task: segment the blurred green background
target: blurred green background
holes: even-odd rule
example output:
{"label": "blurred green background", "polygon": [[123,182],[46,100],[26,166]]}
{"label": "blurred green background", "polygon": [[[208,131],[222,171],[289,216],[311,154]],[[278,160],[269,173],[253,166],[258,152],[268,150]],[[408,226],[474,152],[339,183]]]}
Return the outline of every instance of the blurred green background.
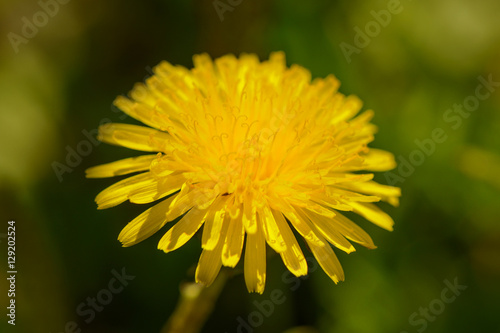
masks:
{"label": "blurred green background", "polygon": [[[101,121],[136,123],[111,106],[113,99],[150,75],[152,67],[163,60],[191,68],[193,53],[208,52],[213,58],[229,53],[251,52],[266,60],[272,50],[285,50],[288,64],[297,63],[311,70],[314,78],[334,74],[342,81],[341,93],[358,95],[376,114],[374,121],[380,129],[372,146],[392,151],[409,169],[395,170],[389,179],[403,190],[400,208],[381,205],[397,222],[391,234],[361,219],[355,219],[371,235],[379,249],[370,251],[356,245],[358,251],[349,255],[336,251],[346,273],[346,281],[336,285],[319,269],[303,280],[291,280],[278,256],[269,258],[266,291],[262,296],[247,293],[241,273],[228,282],[203,332],[345,332],[367,333],[388,332],[499,332],[500,262],[500,91],[494,83],[479,89],[482,79],[500,82],[500,3],[496,0],[469,1],[453,0],[387,1],[270,1],[262,0],[180,1],[62,1],[54,1],[1,0],[0,5],[0,239],[1,332],[72,332],[71,321],[83,332],[159,332],[177,303],[180,282],[192,280],[201,245],[197,238],[168,256],[155,249],[162,232],[131,248],[122,248],[116,238],[123,226],[146,208],[128,203],[112,209],[97,212],[93,197],[114,180],[85,180],[84,171],[88,167],[135,155],[134,151],[96,143],[92,140]],[[6,236],[8,220],[17,221],[17,327],[6,325]],[[88,324],[89,315],[78,315],[78,307],[107,287],[114,270],[122,272],[135,276]],[[269,315],[254,315],[258,308],[253,302],[268,300],[273,289],[281,290],[286,300]],[[468,287],[450,303],[441,302],[445,281],[455,281]],[[447,138],[432,149],[429,140],[437,127],[443,130]],[[86,155],[67,162],[68,150],[84,150]],[[474,111],[458,113],[447,110],[463,103]],[[415,139],[428,143],[429,154],[419,153]],[[237,317],[249,322],[260,323],[243,329]],[[54,165],[66,165],[65,172],[55,173]],[[377,180],[388,184],[388,174],[379,174]],[[432,306],[427,316],[419,311]],[[474,98],[478,88],[484,98]],[[27,27],[35,21],[40,27]]]}

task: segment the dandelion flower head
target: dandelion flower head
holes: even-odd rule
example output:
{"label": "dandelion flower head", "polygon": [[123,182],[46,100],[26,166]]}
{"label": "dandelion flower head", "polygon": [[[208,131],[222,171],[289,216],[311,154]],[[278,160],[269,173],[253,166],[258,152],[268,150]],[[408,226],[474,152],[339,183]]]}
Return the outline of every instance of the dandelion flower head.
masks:
{"label": "dandelion flower head", "polygon": [[104,142],[147,153],[87,169],[87,178],[97,178],[130,175],[101,192],[96,198],[99,209],[110,208],[126,201],[138,204],[156,203],[126,225],[119,235],[119,241],[125,246],[131,246],[149,237],[170,222],[174,222],[159,241],[158,248],[166,252],[179,249],[200,229],[202,250],[195,275],[196,281],[210,286],[223,266],[235,267],[244,255],[244,280],[250,292],[263,292],[266,278],[266,251],[270,248],[279,254],[288,270],[296,276],[306,275],[308,266],[296,235],[302,238],[326,274],[336,283],[344,278],[344,273],[331,245],[348,253],[355,250],[351,241],[369,248],[376,247],[369,235],[343,213],[352,211],[386,230],[392,230],[393,220],[373,203],[381,200],[397,206],[400,189],[372,181],[373,174],[368,172],[386,171],[395,167],[393,154],[366,146],[374,139],[376,128],[370,121],[374,113],[370,110],[358,114],[363,104],[357,97],[338,93],[339,81],[333,76],[311,80],[310,72],[297,64],[287,68],[283,52],[272,53],[269,60],[260,62],[256,55],[244,54],[239,57],[228,55],[213,60],[206,54],[193,56],[194,68],[190,69],[164,62],[155,67],[153,76],[135,86],[128,97],[120,96],[114,101],[117,107],[147,126],[114,123],[100,126],[99,139]]}

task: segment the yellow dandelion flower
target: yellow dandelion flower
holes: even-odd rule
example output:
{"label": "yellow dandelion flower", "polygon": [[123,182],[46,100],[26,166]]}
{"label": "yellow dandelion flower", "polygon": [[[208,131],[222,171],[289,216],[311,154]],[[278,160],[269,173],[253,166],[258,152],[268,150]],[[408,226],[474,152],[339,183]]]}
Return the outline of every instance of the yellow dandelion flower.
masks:
{"label": "yellow dandelion flower", "polygon": [[202,251],[195,274],[196,281],[209,286],[214,281],[222,266],[235,267],[240,260],[245,244],[244,275],[249,292],[263,293],[266,277],[266,244],[280,255],[287,268],[296,276],[307,275],[307,263],[292,230],[302,236],[321,267],[335,283],[344,279],[343,270],[330,244],[348,253],[355,250],[349,240],[370,248],[375,247],[370,236],[340,212],[353,211],[386,230],[392,230],[393,219],[372,203],[382,200],[397,206],[401,189],[373,182],[373,174],[359,171],[385,171],[396,167],[392,153],[366,147],[373,140],[376,127],[369,123],[374,113],[370,110],[356,116],[363,103],[356,97],[338,93],[339,81],[333,76],[312,80],[309,70],[297,65],[287,68],[283,52],[272,53],[268,61],[260,62],[256,55],[245,54],[238,57],[227,55],[213,61],[205,54],[194,56],[194,68],[190,70],[163,62],[156,67],[152,77],[134,87],[129,98],[120,96],[114,104],[126,113],[149,127],[126,124],[107,124],[100,127],[99,139],[104,142],[154,154],[129,158],[88,169],[87,178],[109,177],[137,173],[110,186],[95,197],[99,209],[109,208],[128,200],[133,203],[144,204],[162,200],[131,221],[120,233],[119,240],[124,246],[134,245],[158,231],[167,223],[181,217],[160,240],[158,248],[168,253],[182,246],[203,226],[201,241]]}

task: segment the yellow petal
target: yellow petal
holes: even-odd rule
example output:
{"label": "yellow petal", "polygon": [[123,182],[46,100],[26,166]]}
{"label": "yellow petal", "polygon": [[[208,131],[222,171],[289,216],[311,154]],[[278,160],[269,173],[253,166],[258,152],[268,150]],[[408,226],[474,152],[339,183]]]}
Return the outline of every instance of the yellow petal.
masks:
{"label": "yellow petal", "polygon": [[296,212],[292,205],[290,205],[287,201],[283,199],[278,196],[273,196],[271,200],[272,204],[275,206],[277,210],[281,211],[286,218],[290,221],[293,226],[299,233],[303,237],[311,241],[316,243],[320,246],[323,245],[316,236],[312,229],[309,226]]}
{"label": "yellow petal", "polygon": [[169,151],[168,147],[171,137],[168,133],[156,130],[148,127],[126,124],[111,123],[100,126],[98,138],[100,141],[141,151],[156,152]]}
{"label": "yellow petal", "polygon": [[276,223],[282,235],[284,241],[286,245],[286,250],[280,253],[282,259],[285,265],[291,273],[297,276],[302,276],[307,274],[308,268],[307,263],[302,252],[298,243],[282,213],[272,210],[273,215]]}
{"label": "yellow petal", "polygon": [[[344,97],[342,101],[339,106],[339,108],[336,113],[331,119],[331,123],[334,124],[342,121],[346,121],[350,119],[357,114],[360,110],[363,103],[357,96],[351,95],[350,96]],[[340,93],[339,96],[343,96]]]}
{"label": "yellow petal", "polygon": [[[132,99],[133,100],[144,104],[151,108],[154,108],[157,103],[157,99],[154,95],[150,88],[149,88],[145,83],[142,82],[134,84],[133,88],[130,92],[129,95]],[[121,110],[127,112],[126,108]]]}
{"label": "yellow petal", "polygon": [[293,210],[285,214],[286,218],[290,221],[293,226],[299,233],[303,237],[307,240],[311,241],[319,246],[323,246],[324,244],[319,238],[307,222],[293,209]]}
{"label": "yellow petal", "polygon": [[244,269],[245,282],[249,292],[255,292],[262,294],[265,288],[266,274],[266,246],[265,239],[260,226],[258,226],[256,232],[252,234],[247,234]]}
{"label": "yellow petal", "polygon": [[156,184],[156,180],[152,177],[150,172],[146,172],[122,180],[110,186],[98,194],[95,200],[98,205],[98,209],[104,209],[112,207],[117,205],[125,201],[129,198],[129,194],[134,191],[139,191],[152,185]]}
{"label": "yellow petal", "polygon": [[333,219],[332,217],[332,222],[335,228],[337,228],[340,233],[350,240],[358,243],[368,248],[372,249],[376,248],[370,236],[361,228],[359,226],[343,215],[338,213]]}
{"label": "yellow petal", "polygon": [[[128,196],[131,203],[142,204],[150,203],[159,199],[171,193],[163,193],[163,195],[158,192],[158,184],[156,180],[141,188],[133,189],[135,190],[130,191]],[[177,189],[172,190],[171,194],[179,189],[178,186]]]}
{"label": "yellow petal", "polygon": [[[189,100],[188,94],[193,92],[194,84],[195,79],[192,72],[184,67],[180,66],[175,66],[165,61],[163,61],[154,68],[155,76],[150,77],[146,81],[148,88],[155,90],[156,94],[149,94],[153,97],[151,101],[145,100],[146,103],[153,103],[152,106],[160,99],[167,104],[163,108],[168,110],[170,114],[173,114],[184,111],[179,107],[180,102],[184,102]],[[137,99],[140,97],[135,95],[146,95],[139,91],[130,93],[132,98]],[[198,83],[197,88],[203,87],[205,83]]]}
{"label": "yellow petal", "polygon": [[335,198],[341,199],[345,201],[370,202],[378,202],[382,199],[381,198],[377,196],[370,196],[338,188],[336,185],[332,185],[334,186],[329,186],[327,189],[327,195],[332,197]]}
{"label": "yellow petal", "polygon": [[186,179],[182,174],[173,174],[168,176],[163,177],[141,188],[130,191],[129,196],[129,201],[133,203],[140,204],[150,203],[173,193],[179,191]]}
{"label": "yellow petal", "polygon": [[86,171],[86,178],[103,178],[123,175],[136,172],[142,171],[149,170],[151,163],[156,157],[156,155],[145,155],[136,157],[128,158],[113,162],[89,168]]}
{"label": "yellow petal", "polygon": [[228,229],[226,239],[224,243],[222,254],[222,262],[224,266],[231,267],[235,267],[238,263],[240,259],[244,241],[244,237],[245,231],[243,224],[241,220],[241,214],[235,219],[230,219],[228,222]]}
{"label": "yellow petal", "polygon": [[226,201],[225,197],[218,196],[210,207],[206,218],[202,236],[202,249],[213,250],[218,243],[220,237],[224,219],[227,214],[226,211]]}
{"label": "yellow petal", "polygon": [[240,204],[235,200],[235,196],[231,196],[233,197],[229,200],[228,198],[228,202],[227,204],[228,208],[228,212],[231,218],[232,219],[236,219],[242,216],[241,215],[240,213],[242,209]]}
{"label": "yellow petal", "polygon": [[398,206],[399,202],[398,198],[401,196],[401,188],[385,185],[380,184],[374,181],[368,181],[364,182],[360,182],[344,183],[336,186],[341,187],[348,189],[359,192],[374,195],[380,197],[382,200],[387,202],[394,206]]}
{"label": "yellow petal", "polygon": [[335,94],[340,86],[340,81],[333,75],[329,75],[325,78],[316,78],[312,83],[313,87],[317,90],[317,97],[319,98],[319,102],[321,103],[329,101]]}
{"label": "yellow petal", "polygon": [[325,185],[337,185],[339,184],[344,185],[345,183],[350,184],[360,182],[364,182],[373,179],[374,175],[373,173],[367,174],[362,174],[344,173],[330,172],[325,176],[320,179],[324,181]]}
{"label": "yellow petal", "polygon": [[[161,112],[157,109],[144,103],[135,102],[131,100],[124,96],[118,96],[113,103],[116,106],[130,116],[134,118],[147,125],[157,129],[163,129],[167,128],[172,124],[168,120],[167,116]],[[137,94],[137,89],[135,93]]]}
{"label": "yellow petal", "polygon": [[328,218],[332,218],[336,215],[335,212],[311,201],[309,201],[304,208],[309,211],[313,212],[317,214]]}
{"label": "yellow petal", "polygon": [[200,228],[203,223],[203,218],[205,217],[206,211],[200,210],[193,208],[164,235],[161,239],[158,245],[158,249],[162,250],[167,253],[177,249],[186,243],[196,232]]}
{"label": "yellow petal", "polygon": [[220,270],[222,263],[222,252],[224,244],[225,238],[226,240],[229,223],[224,223],[221,231],[221,235],[219,241],[216,245],[213,250],[203,249],[198,264],[195,274],[195,278],[196,282],[208,286],[212,284]]}
{"label": "yellow petal", "polygon": [[262,225],[267,244],[277,252],[280,253],[286,250],[287,246],[283,238],[276,222],[272,213],[270,209],[267,204],[258,210],[259,213],[258,216]]}
{"label": "yellow petal", "polygon": [[149,237],[162,228],[167,221],[165,213],[174,197],[170,197],[145,211],[130,222],[125,227],[119,234],[118,239],[125,248],[136,244]]}
{"label": "yellow petal", "polygon": [[392,153],[378,149],[370,148],[367,153],[365,153],[358,155],[351,155],[347,160],[343,161],[341,166],[335,166],[335,173],[341,172],[345,172],[365,170],[370,171],[385,171],[390,170],[395,168],[397,164],[396,164],[394,156]]}
{"label": "yellow petal", "polygon": [[370,148],[369,152],[365,155],[362,156],[364,159],[363,169],[370,171],[385,171],[393,169],[397,166],[394,156],[392,153],[382,150]]}
{"label": "yellow petal", "polygon": [[366,110],[353,119],[348,123],[356,125],[362,124],[364,125],[369,124],[369,121],[374,117],[374,113],[373,110]]}
{"label": "yellow petal", "polygon": [[204,249],[201,254],[197,268],[195,274],[195,281],[206,286],[210,286],[213,282],[217,276],[220,270],[222,265],[221,258],[221,245],[212,250],[208,250]]}
{"label": "yellow petal", "polygon": [[252,234],[256,232],[257,228],[256,206],[253,201],[251,197],[245,200],[243,204],[243,214],[242,221],[244,226],[247,233]]}
{"label": "yellow petal", "polygon": [[344,280],[344,273],[339,261],[337,257],[332,249],[330,245],[326,244],[325,246],[318,246],[315,244],[306,240],[313,254],[317,261],[328,276],[336,283]]}
{"label": "yellow petal", "polygon": [[215,74],[214,70],[214,66],[213,62],[211,58],[207,53],[203,53],[203,54],[194,55],[193,58],[193,64],[195,68],[194,72],[196,76],[197,75],[203,74],[203,78],[206,80],[211,80]]}
{"label": "yellow petal", "polygon": [[312,198],[310,199],[322,205],[330,208],[335,210],[348,211],[352,211],[353,209],[352,207],[340,201],[339,202],[340,198],[334,198],[325,194],[326,193],[317,193],[310,197]]}
{"label": "yellow petal", "polygon": [[187,211],[193,207],[200,209],[202,205],[204,209],[210,205],[204,205],[204,203],[214,200],[214,198],[207,196],[205,191],[203,189],[193,188],[190,184],[185,183],[182,187],[180,192],[173,201],[167,214],[167,218],[174,219],[179,216],[183,214]]}
{"label": "yellow petal", "polygon": [[321,215],[316,214],[310,211],[306,210],[296,209],[299,214],[304,214],[304,220],[309,221],[313,225],[315,230],[319,231],[323,237],[324,237],[332,244],[338,248],[348,253],[355,251],[355,249],[350,242],[343,237],[341,233],[337,230],[332,222],[332,219]]}
{"label": "yellow petal", "polygon": [[156,177],[160,179],[163,177],[170,175],[177,169],[174,169],[172,165],[172,157],[169,155],[163,155],[159,153],[157,156],[157,158],[152,161],[150,166],[150,170],[155,176]]}
{"label": "yellow petal", "polygon": [[348,204],[352,206],[354,210],[354,212],[364,217],[368,220],[384,229],[391,231],[393,230],[394,221],[391,217],[376,206],[372,204],[368,203],[346,202]]}

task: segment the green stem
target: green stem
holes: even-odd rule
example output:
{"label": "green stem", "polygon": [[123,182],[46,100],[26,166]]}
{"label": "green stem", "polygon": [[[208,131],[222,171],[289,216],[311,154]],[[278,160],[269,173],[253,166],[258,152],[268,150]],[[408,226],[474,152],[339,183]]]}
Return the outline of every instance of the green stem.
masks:
{"label": "green stem", "polygon": [[213,284],[208,287],[195,283],[183,283],[180,287],[180,298],[174,311],[162,329],[160,333],[198,333],[212,312],[216,302],[223,289],[228,278],[228,271],[223,269]]}

